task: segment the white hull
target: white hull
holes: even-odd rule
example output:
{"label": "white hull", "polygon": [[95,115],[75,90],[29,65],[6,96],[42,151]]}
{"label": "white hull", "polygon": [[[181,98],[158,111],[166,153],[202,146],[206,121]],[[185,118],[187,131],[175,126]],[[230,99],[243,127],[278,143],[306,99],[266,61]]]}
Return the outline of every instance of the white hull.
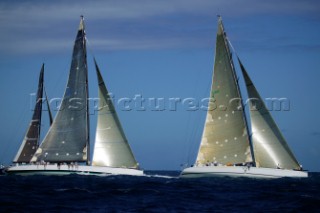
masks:
{"label": "white hull", "polygon": [[28,165],[18,165],[10,167],[5,171],[9,174],[18,174],[25,175],[32,174],[55,175],[79,174],[98,174],[121,175],[127,175],[140,176],[144,175],[142,170],[134,169],[122,168],[118,168],[99,166],[95,166],[77,165],[79,166],[72,165],[74,166],[68,165],[60,165],[60,169],[56,164],[42,165],[30,165],[26,164]]}
{"label": "white hull", "polygon": [[300,171],[283,169],[264,168],[258,167],[236,166],[204,166],[202,167],[190,167],[183,170],[180,176],[183,177],[217,177],[221,176],[240,177],[266,178],[278,178],[287,177],[300,178],[304,178],[308,177],[308,173],[304,171]]}

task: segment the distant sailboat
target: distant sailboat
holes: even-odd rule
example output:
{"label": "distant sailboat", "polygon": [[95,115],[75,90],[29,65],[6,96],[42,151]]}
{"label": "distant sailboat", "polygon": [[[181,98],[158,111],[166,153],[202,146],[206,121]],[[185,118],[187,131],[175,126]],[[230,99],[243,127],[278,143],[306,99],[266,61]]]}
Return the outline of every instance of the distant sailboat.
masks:
{"label": "distant sailboat", "polygon": [[214,72],[210,96],[213,101],[210,106],[212,110],[208,110],[200,146],[195,165],[191,167],[184,169],[181,174],[182,177],[221,176],[233,176],[256,177],[270,178],[287,177],[308,177],[308,173],[302,170],[302,169],[286,142],[280,131],[266,107],[239,58],[238,59],[244,78],[250,102],[250,117],[252,130],[250,134],[243,104],[242,103],[242,97],[229,47],[229,43],[224,30],[221,17],[219,16],[214,67]]}
{"label": "distant sailboat", "polygon": [[[60,108],[53,122],[41,144],[36,150],[32,157],[23,161],[15,160],[15,162],[25,164],[18,164],[7,169],[7,173],[17,173],[50,174],[56,173],[60,174],[79,173],[96,173],[111,174],[134,175],[142,175],[143,171],[139,169],[139,166],[134,157],[123,131],[113,105],[106,88],[96,61],[95,65],[98,79],[100,103],[99,108],[95,147],[93,151],[93,160],[92,165],[90,160],[89,115],[88,92],[88,75],[86,45],[85,29],[83,17],[81,17],[80,23],[74,46],[72,59],[68,82]],[[81,164],[86,163],[86,165]]]}

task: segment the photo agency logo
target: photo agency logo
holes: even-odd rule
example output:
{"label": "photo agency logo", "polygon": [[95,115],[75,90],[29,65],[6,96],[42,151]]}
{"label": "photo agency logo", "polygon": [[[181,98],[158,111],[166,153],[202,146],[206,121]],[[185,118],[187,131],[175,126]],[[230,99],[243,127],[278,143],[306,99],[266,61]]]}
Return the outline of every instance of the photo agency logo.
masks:
{"label": "photo agency logo", "polygon": [[33,110],[36,103],[42,102],[42,104],[47,106],[42,108],[47,111],[49,106],[52,111],[60,111],[65,110],[80,111],[89,109],[90,114],[95,114],[95,112],[105,109],[113,112],[116,109],[122,111],[175,111],[181,110],[190,111],[199,111],[197,110],[210,111],[216,110],[223,111],[238,111],[243,110],[243,107],[249,107],[249,110],[257,111],[265,108],[270,111],[290,111],[290,100],[287,98],[266,98],[263,100],[256,98],[254,98],[243,100],[239,98],[230,98],[229,100],[225,100],[223,103],[213,98],[200,98],[187,97],[183,98],[177,97],[145,97],[141,94],[137,94],[132,97],[122,97],[116,98],[115,94],[109,93],[107,97],[102,99],[98,98],[92,98],[84,99],[75,97],[69,98],[68,97],[62,98],[52,98],[48,100],[44,98],[36,100],[36,94],[32,93],[30,96],[30,109]]}

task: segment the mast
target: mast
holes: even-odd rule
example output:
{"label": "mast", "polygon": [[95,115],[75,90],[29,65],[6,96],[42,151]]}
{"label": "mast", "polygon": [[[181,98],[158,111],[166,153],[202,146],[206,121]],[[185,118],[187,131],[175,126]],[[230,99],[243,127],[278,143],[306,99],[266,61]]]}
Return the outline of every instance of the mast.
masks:
{"label": "mast", "polygon": [[[87,144],[86,142],[87,150],[87,159],[86,164],[89,165],[90,165],[91,161],[90,163],[91,156],[90,158],[90,126],[89,109],[89,98],[88,98],[87,99],[87,108],[86,106],[87,114]],[[85,58],[85,65],[87,69],[87,60],[86,41],[86,37],[84,21],[84,17],[83,15],[79,16],[81,17],[80,28],[82,25],[84,37],[83,42]],[[89,97],[88,77],[88,70],[86,73],[86,90],[87,98],[88,96]]]}
{"label": "mast", "polygon": [[226,47],[230,61],[232,69],[233,74],[235,79],[236,79],[236,84],[237,88],[240,98],[241,107],[243,112],[243,118],[245,122],[246,126],[247,133],[250,147],[250,149],[252,160],[253,165],[256,166],[255,163],[255,159],[253,145],[250,134],[249,127],[245,110],[245,105],[244,107],[243,100],[241,90],[239,86],[238,79],[239,79],[235,71],[234,63],[233,62],[230,51],[228,38],[226,36],[226,32],[225,34],[224,27],[222,22],[222,18],[219,14],[219,21],[221,25],[223,31],[223,35],[225,42]]}

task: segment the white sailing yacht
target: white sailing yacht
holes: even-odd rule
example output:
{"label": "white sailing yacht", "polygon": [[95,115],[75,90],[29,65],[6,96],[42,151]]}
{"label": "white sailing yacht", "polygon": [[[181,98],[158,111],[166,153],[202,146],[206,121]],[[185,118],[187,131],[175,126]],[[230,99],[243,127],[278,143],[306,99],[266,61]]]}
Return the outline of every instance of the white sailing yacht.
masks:
{"label": "white sailing yacht", "polygon": [[250,106],[251,133],[250,133],[240,90],[229,46],[229,42],[225,33],[221,17],[219,15],[214,66],[214,71],[210,95],[211,100],[207,114],[200,146],[195,164],[191,167],[184,169],[181,174],[181,177],[234,176],[271,178],[288,177],[308,177],[308,173],[302,169],[286,142],[280,131],[262,100],[238,56],[238,60],[246,85]]}
{"label": "white sailing yacht", "polygon": [[[83,17],[82,15],[78,31],[75,40],[69,77],[61,106],[54,120],[41,144],[39,145],[40,126],[41,118],[41,107],[39,99],[42,97],[42,91],[43,77],[43,66],[41,73],[42,79],[39,83],[37,102],[35,114],[32,119],[29,129],[14,160],[15,166],[7,168],[7,173],[49,174],[91,173],[129,175],[143,175],[143,171],[139,169],[139,165],[135,159],[124,133],[113,104],[110,98],[98,66],[95,60],[94,60],[99,86],[99,108],[95,142],[93,153],[92,162],[90,157],[89,118],[88,91],[88,76],[85,29]],[[29,134],[30,130],[33,134]]]}

